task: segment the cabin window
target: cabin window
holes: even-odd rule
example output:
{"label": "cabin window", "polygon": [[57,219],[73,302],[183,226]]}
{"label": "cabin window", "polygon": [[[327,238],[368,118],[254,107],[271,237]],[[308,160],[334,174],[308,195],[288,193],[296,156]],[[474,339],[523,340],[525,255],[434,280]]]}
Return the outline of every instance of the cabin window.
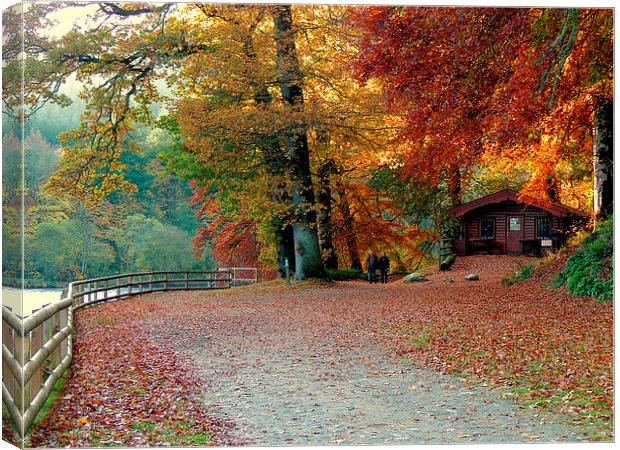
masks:
{"label": "cabin window", "polygon": [[509,222],[509,231],[521,231],[521,221],[519,217],[510,217]]}
{"label": "cabin window", "polygon": [[551,218],[537,218],[536,225],[536,239],[547,239],[551,238]]}
{"label": "cabin window", "polygon": [[495,220],[491,218],[482,218],[481,221],[481,239],[495,239]]}

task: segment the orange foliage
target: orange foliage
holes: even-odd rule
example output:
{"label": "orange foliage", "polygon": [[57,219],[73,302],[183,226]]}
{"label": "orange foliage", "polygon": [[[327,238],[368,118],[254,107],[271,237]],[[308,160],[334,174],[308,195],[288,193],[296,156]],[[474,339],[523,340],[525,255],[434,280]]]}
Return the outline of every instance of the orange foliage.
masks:
{"label": "orange foliage", "polygon": [[392,257],[403,254],[405,259],[410,260],[421,257],[424,253],[419,247],[420,243],[426,241],[435,241],[438,237],[429,230],[414,224],[406,224],[401,219],[402,213],[384,193],[375,191],[362,183],[352,181],[345,184],[345,194],[354,222],[347,222],[338,208],[334,208],[332,217],[335,233],[334,242],[340,261],[349,264],[348,260],[347,235],[352,233],[356,235],[360,255],[369,250],[384,251]]}

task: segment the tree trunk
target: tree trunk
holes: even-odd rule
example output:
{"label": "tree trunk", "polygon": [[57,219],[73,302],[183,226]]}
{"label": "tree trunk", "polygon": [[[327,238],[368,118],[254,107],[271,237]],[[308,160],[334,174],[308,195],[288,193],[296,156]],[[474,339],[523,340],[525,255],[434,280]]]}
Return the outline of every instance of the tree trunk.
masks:
{"label": "tree trunk", "polygon": [[[448,173],[448,192],[451,208],[459,206],[462,202],[462,178],[459,166],[455,163],[450,165],[450,173]],[[453,220],[449,219],[441,226],[440,233],[443,239],[458,239],[462,225],[463,227],[462,219]]]}
{"label": "tree trunk", "polygon": [[546,181],[546,189],[550,202],[559,202],[559,180],[554,176],[549,176]]}
{"label": "tree trunk", "polygon": [[[300,280],[312,277],[325,277],[325,270],[322,262],[316,226],[315,200],[311,177],[308,144],[305,126],[301,123],[291,124],[285,132],[285,141],[290,160],[291,182],[291,196],[295,217],[293,225],[295,248],[295,259],[296,279]],[[291,5],[277,5],[272,8],[275,29],[276,61],[280,90],[284,103],[295,113],[303,112],[303,104],[302,77],[296,52],[295,37],[292,25]]]}
{"label": "tree trunk", "polygon": [[593,140],[593,172],[594,176],[593,189],[593,206],[595,219],[598,221],[604,218],[613,212],[613,100],[605,100],[600,102],[595,106],[594,117]]}
{"label": "tree trunk", "polygon": [[276,239],[278,266],[278,272],[277,274],[278,278],[286,278],[286,259],[289,263],[289,273],[295,273],[295,257],[294,248],[293,227],[289,224],[284,224],[276,219],[274,222],[280,222],[278,223],[274,223]]}
{"label": "tree trunk", "polygon": [[[266,136],[264,142],[261,146],[263,159],[267,172],[271,178],[271,199],[276,203],[285,206],[289,212],[283,217],[279,216],[273,217],[272,224],[274,228],[276,244],[278,268],[277,274],[278,278],[286,278],[286,259],[289,264],[289,271],[295,273],[295,258],[293,234],[293,229],[290,223],[292,217],[291,204],[291,198],[286,186],[281,181],[287,174],[289,160],[282,150],[279,140],[276,136]],[[268,105],[272,103],[272,97],[267,88],[263,86],[258,88],[255,94],[255,100],[257,104]]]}
{"label": "tree trunk", "polygon": [[[290,163],[288,156],[282,147],[281,140],[278,135],[271,135],[263,135],[257,145],[261,149],[262,161],[270,178],[270,198],[274,203],[284,206],[286,210],[284,215],[277,214],[273,217],[271,222],[274,232],[276,245],[277,263],[277,278],[286,278],[286,263],[288,259],[289,274],[295,272],[295,258],[293,234],[293,229],[290,223],[292,218],[291,198],[284,180],[288,175],[288,170]],[[250,29],[241,34],[244,45],[244,52],[247,59],[245,75],[250,82],[255,102],[259,107],[270,107],[273,102],[273,98],[264,80],[260,76],[253,72],[258,63],[253,40],[254,25]]]}
{"label": "tree trunk", "polygon": [[333,230],[331,218],[332,199],[331,196],[330,176],[335,170],[335,165],[332,160],[328,160],[318,169],[318,194],[317,198],[318,212],[317,224],[318,226],[318,236],[323,262],[326,269],[338,269],[338,261],[335,249],[333,243]]}
{"label": "tree trunk", "polygon": [[346,244],[351,262],[351,269],[356,270],[363,270],[361,260],[359,254],[359,249],[354,227],[354,219],[350,211],[350,207],[343,188],[340,186],[338,190],[340,198],[338,204],[339,209],[342,216],[344,224],[348,227],[344,232]]}
{"label": "tree trunk", "polygon": [[452,208],[460,205],[462,200],[462,189],[461,176],[460,171],[458,165],[452,164],[450,169],[448,185],[449,196]]}

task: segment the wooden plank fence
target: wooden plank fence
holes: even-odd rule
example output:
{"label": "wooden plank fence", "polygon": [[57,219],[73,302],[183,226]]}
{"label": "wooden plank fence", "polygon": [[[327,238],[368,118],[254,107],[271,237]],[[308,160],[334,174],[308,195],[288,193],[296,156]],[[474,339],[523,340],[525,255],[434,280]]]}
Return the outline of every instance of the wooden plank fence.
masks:
{"label": "wooden plank fence", "polygon": [[60,301],[51,304],[22,319],[5,307],[2,308],[2,399],[22,440],[51,392],[54,385],[69,365],[72,358],[72,345],[74,313],[81,308],[144,293],[180,290],[224,289],[257,282],[257,270],[253,268],[226,268],[209,271],[162,271],[126,274],[72,282],[64,288]]}

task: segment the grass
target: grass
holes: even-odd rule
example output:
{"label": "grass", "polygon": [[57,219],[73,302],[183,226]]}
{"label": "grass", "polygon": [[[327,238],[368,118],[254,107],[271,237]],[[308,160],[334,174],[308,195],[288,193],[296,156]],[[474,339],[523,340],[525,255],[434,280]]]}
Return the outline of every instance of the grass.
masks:
{"label": "grass", "polygon": [[508,276],[501,279],[502,285],[509,286],[514,284],[518,282],[526,280],[530,278],[534,272],[534,264],[525,264],[520,266],[517,270]]}
{"label": "grass", "polygon": [[[211,435],[209,433],[192,431],[192,427],[187,423],[183,421],[176,421],[172,424],[172,428],[167,428],[160,424],[147,421],[132,422],[131,429],[142,432],[150,436],[152,442],[162,442],[168,445],[175,446],[203,446],[212,443]],[[98,438],[91,441],[93,445],[101,444],[102,438]]]}
{"label": "grass", "polygon": [[46,417],[50,409],[54,404],[59,396],[62,390],[64,385],[69,377],[69,369],[66,369],[62,376],[57,380],[49,396],[45,402],[43,406],[37,415],[33,423],[33,427],[39,426]]}
{"label": "grass", "polygon": [[187,444],[199,446],[207,444],[211,442],[211,436],[205,433],[200,433],[198,434],[194,434],[182,436],[180,440],[182,443]]}
{"label": "grass", "polygon": [[144,422],[134,422],[131,424],[131,428],[135,430],[146,431],[152,432],[156,430],[157,428],[157,424],[146,421],[142,421]]}

